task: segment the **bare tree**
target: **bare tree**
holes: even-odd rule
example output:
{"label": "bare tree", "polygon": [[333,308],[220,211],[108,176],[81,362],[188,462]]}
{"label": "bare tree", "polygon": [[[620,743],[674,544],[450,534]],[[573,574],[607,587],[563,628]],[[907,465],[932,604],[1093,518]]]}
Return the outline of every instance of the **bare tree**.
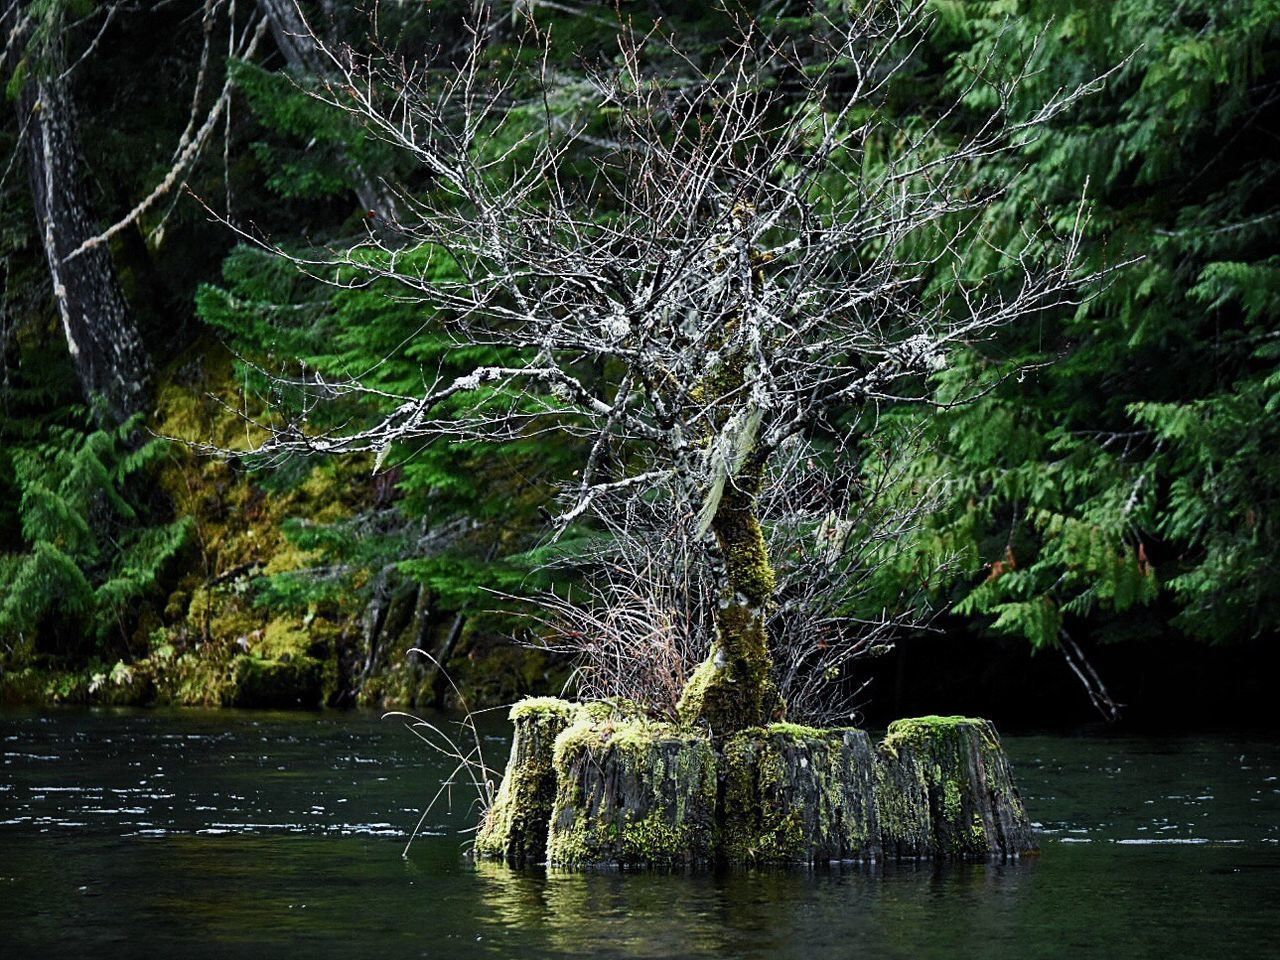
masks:
{"label": "bare tree", "polygon": [[[324,47],[330,82],[317,94],[420,163],[430,188],[401,194],[395,246],[378,237],[322,260],[293,259],[330,284],[391,281],[466,344],[500,346],[513,359],[452,378],[426,376],[420,394],[383,394],[356,378],[299,380],[303,409],[267,417],[260,454],[374,452],[380,465],[393,445],[442,437],[502,440],[546,429],[581,438],[588,452],[555,520],[559,529],[589,515],[614,530],[649,530],[705,548],[714,637],[709,654],[683,683],[677,714],[721,734],[779,717],[785,710],[772,657],[787,640],[771,620],[784,605],[763,522],[769,503],[783,508],[775,525],[797,540],[868,531],[841,514],[859,498],[844,495],[826,523],[812,521],[813,496],[788,514],[786,496],[803,488],[795,468],[873,430],[881,403],[935,403],[929,379],[958,347],[979,342],[1029,314],[1078,301],[1094,278],[1076,275],[1080,219],[1059,237],[1045,224],[1027,224],[1021,247],[1006,250],[1002,272],[972,277],[968,251],[986,243],[981,214],[1001,193],[977,172],[992,155],[1019,149],[1093,85],[1067,89],[1024,115],[1014,109],[1014,94],[1038,51],[1023,52],[1020,69],[978,63],[960,101],[980,90],[994,106],[956,142],[940,135],[960,105],[943,106],[924,130],[895,129],[876,108],[893,77],[909,64],[929,23],[924,3],[874,1],[801,37],[769,36],[744,19],[736,42],[718,64],[702,65],[667,35],[634,36],[622,27],[616,60],[582,76],[495,74],[476,25],[476,41],[460,62],[380,63]],[[343,397],[374,400],[385,411],[371,422],[325,428],[316,407]],[[944,271],[953,279],[944,288],[925,280]],[[461,279],[441,281],[440,262]]]}
{"label": "bare tree", "polygon": [[[868,683],[853,670],[856,659],[887,653],[904,630],[925,631],[942,610],[931,593],[953,563],[953,557],[923,559],[915,549],[919,530],[939,504],[941,489],[914,489],[902,479],[920,449],[916,433],[900,429],[876,442],[871,452],[829,445],[819,458],[813,444],[791,443],[773,464],[757,508],[777,582],[766,625],[777,685],[791,719],[821,725],[857,723]],[[716,635],[717,559],[713,545],[694,536],[694,525],[640,520],[633,514],[586,543],[576,542],[565,558],[548,563],[548,574],[565,573],[565,589],[538,594],[527,616],[537,627],[520,634],[526,644],[568,657],[574,665],[568,685],[575,695],[590,700],[625,698],[658,715],[676,718],[686,679],[710,649]]]}

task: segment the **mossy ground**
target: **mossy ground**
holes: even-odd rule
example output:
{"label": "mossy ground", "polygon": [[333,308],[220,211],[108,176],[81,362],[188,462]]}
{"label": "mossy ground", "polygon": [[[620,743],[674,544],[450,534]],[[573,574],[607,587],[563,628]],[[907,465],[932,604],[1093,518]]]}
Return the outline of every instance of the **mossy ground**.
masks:
{"label": "mossy ground", "polygon": [[[352,626],[337,610],[316,605],[289,613],[256,605],[251,587],[254,577],[290,572],[310,566],[315,558],[292,543],[284,532],[286,519],[302,517],[322,524],[348,517],[358,504],[365,485],[360,465],[318,462],[285,487],[267,489],[260,478],[232,460],[203,457],[176,443],[159,478],[177,513],[195,518],[195,560],[168,599],[165,625],[152,633],[151,644],[160,669],[159,698],[170,702],[246,706],[318,706],[334,694],[339,678],[337,645]],[[230,448],[247,446],[259,438],[236,412],[243,405],[233,362],[224,350],[207,348],[182,357],[160,376],[151,428],[158,434]]]}
{"label": "mossy ground", "polygon": [[[289,464],[287,479],[255,473],[234,460],[204,457],[181,443],[171,444],[154,480],[176,515],[192,518],[191,536],[155,603],[142,611],[127,646],[102,663],[19,662],[0,675],[0,702],[310,707],[338,701],[373,706],[411,706],[435,701],[441,693],[433,668],[404,652],[424,639],[429,648],[452,620],[420,630],[412,608],[416,589],[405,589],[409,609],[392,609],[374,663],[366,670],[363,582],[358,576],[324,599],[264,605],[257,590],[265,577],[311,568],[320,559],[285,536],[286,521],[333,524],[366,508],[375,495],[368,462],[355,459]],[[217,344],[201,341],[157,374],[154,409],[146,427],[157,435],[228,448],[244,447],[262,437],[246,426],[241,388],[233,358]],[[524,691],[546,687],[553,668],[545,656],[476,632],[468,620],[451,671],[473,705],[507,701]]]}

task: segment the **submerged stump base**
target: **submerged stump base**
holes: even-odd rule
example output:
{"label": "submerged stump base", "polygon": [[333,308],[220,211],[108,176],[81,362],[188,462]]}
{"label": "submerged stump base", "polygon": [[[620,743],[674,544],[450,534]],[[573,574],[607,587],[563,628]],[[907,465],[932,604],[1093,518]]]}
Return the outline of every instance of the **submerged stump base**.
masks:
{"label": "submerged stump base", "polygon": [[626,703],[575,704],[549,697],[518,703],[511,713],[516,728],[511,757],[501,786],[479,829],[474,852],[481,858],[572,867],[697,867],[718,864],[767,863],[814,864],[843,861],[1014,857],[1035,849],[1030,827],[996,732],[989,721],[956,717],[927,717],[894,722],[883,742],[875,748],[865,732],[853,729],[816,729],[782,723],[742,731],[717,744],[701,730],[652,721]]}

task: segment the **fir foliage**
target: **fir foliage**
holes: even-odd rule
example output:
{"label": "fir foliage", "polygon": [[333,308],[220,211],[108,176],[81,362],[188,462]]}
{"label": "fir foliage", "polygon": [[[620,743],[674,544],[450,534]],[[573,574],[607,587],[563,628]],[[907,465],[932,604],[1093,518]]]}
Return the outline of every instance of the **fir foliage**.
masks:
{"label": "fir foliage", "polygon": [[162,575],[186,545],[192,524],[188,518],[156,523],[144,506],[143,485],[165,447],[159,440],[137,446],[132,442],[138,426],[136,419],[111,430],[78,431],[71,428],[52,428],[46,441],[6,450],[20,498],[21,541],[19,548],[0,554],[0,635],[10,659],[19,660],[36,652],[78,656],[130,652],[131,631],[141,602],[157,599]]}
{"label": "fir foliage", "polygon": [[1174,606],[1173,625],[1212,641],[1248,639],[1276,629],[1277,617],[1275,410],[1280,289],[1274,251],[1280,232],[1280,162],[1273,147],[1280,125],[1280,3],[1195,0],[1172,8],[1155,0],[1125,0],[1112,4],[995,0],[935,4],[941,23],[915,81],[959,88],[969,64],[1000,43],[1026,43],[1043,31],[1047,42],[1043,73],[1026,90],[1031,97],[1127,62],[1102,89],[996,173],[1010,184],[997,216],[1016,246],[1018,223],[1043,213],[1066,223],[1086,182],[1091,209],[1087,268],[1138,258],[1072,315],[1045,315],[938,377],[939,398],[946,401],[952,383],[974,375],[988,379],[992,391],[977,404],[945,411],[930,422],[931,443],[916,463],[912,483],[945,480],[951,507],[940,513],[919,551],[953,550],[970,573],[955,610],[962,615],[988,614],[993,629],[1026,637],[1035,647],[1055,646],[1064,627],[1108,639],[1158,636],[1166,624],[1161,614],[1124,615],[1164,596]]}

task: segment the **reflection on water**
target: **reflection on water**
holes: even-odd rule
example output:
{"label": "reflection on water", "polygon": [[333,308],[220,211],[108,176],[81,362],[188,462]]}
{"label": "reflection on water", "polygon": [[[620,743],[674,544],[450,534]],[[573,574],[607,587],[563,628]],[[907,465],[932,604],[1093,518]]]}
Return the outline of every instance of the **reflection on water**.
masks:
{"label": "reflection on water", "polygon": [[[3,956],[128,955],[239,956],[446,957],[847,957],[1121,957],[1280,957],[1280,748],[1258,739],[1098,740],[1011,738],[1007,741],[1030,813],[1041,831],[1042,856],[1010,864],[890,865],[815,870],[739,870],[716,876],[518,871],[462,859],[463,829],[475,819],[464,796],[432,812],[406,861],[398,854],[444,770],[398,727],[365,715],[299,715],[185,711],[113,712],[0,713],[0,945]],[[505,728],[496,724],[486,745],[494,758],[505,757]]]}

